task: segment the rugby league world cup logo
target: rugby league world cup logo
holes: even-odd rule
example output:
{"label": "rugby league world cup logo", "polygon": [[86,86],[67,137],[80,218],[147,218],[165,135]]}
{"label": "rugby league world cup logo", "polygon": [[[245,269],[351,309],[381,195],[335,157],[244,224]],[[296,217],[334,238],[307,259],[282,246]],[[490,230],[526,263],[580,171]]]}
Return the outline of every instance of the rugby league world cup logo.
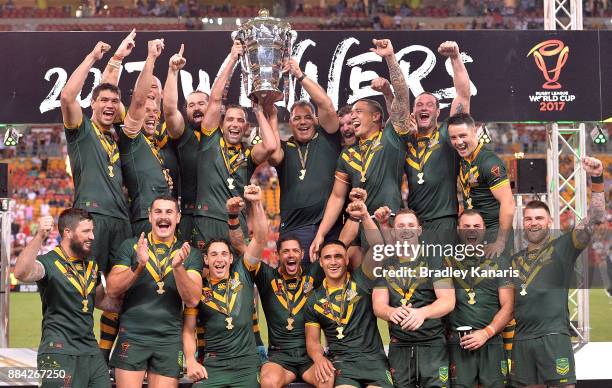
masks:
{"label": "rugby league world cup logo", "polygon": [[[561,71],[567,60],[569,53],[569,47],[564,44],[561,40],[546,40],[534,46],[527,55],[528,58],[532,53],[537,66],[542,73],[546,81],[542,86],[543,88],[548,90],[561,88],[561,84],[557,82],[560,76]],[[549,70],[545,62],[544,57],[553,57],[557,56],[556,64],[554,68]]]}

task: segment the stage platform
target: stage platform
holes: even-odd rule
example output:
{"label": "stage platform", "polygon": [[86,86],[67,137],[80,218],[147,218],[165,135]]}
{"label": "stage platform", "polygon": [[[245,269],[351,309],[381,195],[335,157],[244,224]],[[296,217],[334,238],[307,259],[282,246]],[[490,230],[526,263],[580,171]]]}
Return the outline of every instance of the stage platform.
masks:
{"label": "stage platform", "polygon": [[[578,384],[577,388],[612,388],[612,368],[610,362],[612,358],[612,342],[593,342],[582,347],[575,355]],[[11,369],[16,370],[24,370],[24,368],[35,368],[36,364],[36,351],[32,349],[20,348],[2,348],[0,351],[0,387],[36,387],[37,385],[32,382],[20,382],[13,379],[9,379],[9,373]],[[192,384],[186,379],[182,379],[180,386],[182,388],[188,388]],[[289,388],[306,388],[310,386],[303,384],[292,384]]]}

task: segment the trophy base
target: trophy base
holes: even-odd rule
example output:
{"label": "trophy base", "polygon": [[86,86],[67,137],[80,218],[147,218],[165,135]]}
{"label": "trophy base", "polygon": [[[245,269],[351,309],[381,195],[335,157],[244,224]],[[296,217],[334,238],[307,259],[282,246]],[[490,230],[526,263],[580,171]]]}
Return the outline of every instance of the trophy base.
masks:
{"label": "trophy base", "polygon": [[249,99],[256,101],[261,101],[266,99],[271,98],[275,101],[281,101],[284,96],[283,92],[275,88],[271,89],[260,89],[253,92],[248,95]]}

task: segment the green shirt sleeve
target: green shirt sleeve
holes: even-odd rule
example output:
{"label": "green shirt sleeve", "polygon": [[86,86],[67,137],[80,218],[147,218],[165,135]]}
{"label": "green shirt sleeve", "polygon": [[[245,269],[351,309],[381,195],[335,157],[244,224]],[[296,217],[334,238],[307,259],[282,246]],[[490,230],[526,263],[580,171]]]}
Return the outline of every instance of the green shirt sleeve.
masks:
{"label": "green shirt sleeve", "polygon": [[482,165],[481,174],[487,186],[492,190],[509,181],[508,180],[505,164],[497,155],[491,153],[491,154]]}
{"label": "green shirt sleeve", "polygon": [[344,148],[341,153],[339,157],[337,162],[336,171],[339,172],[346,174],[349,174],[349,168],[345,159],[345,158],[349,158],[348,153],[348,148]]}
{"label": "green shirt sleeve", "polygon": [[319,322],[316,313],[314,309],[314,306],[316,302],[316,292],[313,292],[308,299],[305,310],[304,311],[304,323],[307,324],[317,324],[318,326]]}
{"label": "green shirt sleeve", "polygon": [[189,255],[185,261],[184,266],[186,270],[192,270],[201,273],[203,269],[203,260],[199,250],[192,247]]}
{"label": "green shirt sleeve", "polygon": [[136,256],[136,250],[135,246],[138,242],[133,237],[124,241],[120,246],[116,256],[110,258],[111,268],[115,266],[119,266],[132,267],[133,263],[133,258],[137,257]]}
{"label": "green shirt sleeve", "polygon": [[64,130],[67,142],[68,143],[74,143],[80,140],[86,136],[88,131],[94,129],[87,125],[87,123],[90,119],[84,115],[83,115],[81,124],[75,128],[67,128],[64,124]]}

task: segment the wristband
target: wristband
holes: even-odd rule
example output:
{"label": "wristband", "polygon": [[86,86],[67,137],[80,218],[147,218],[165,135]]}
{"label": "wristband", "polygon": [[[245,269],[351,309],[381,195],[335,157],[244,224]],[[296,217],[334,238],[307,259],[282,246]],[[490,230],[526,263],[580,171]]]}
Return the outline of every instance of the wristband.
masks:
{"label": "wristband", "polygon": [[231,230],[235,230],[240,228],[240,224],[239,223],[237,224],[229,224],[229,229]]}
{"label": "wristband", "polygon": [[591,188],[592,192],[603,192],[604,190],[604,181],[603,174],[599,176],[591,176],[591,184],[592,182]]}
{"label": "wristband", "polygon": [[111,59],[115,60],[119,62],[120,62],[125,58],[119,55],[115,54],[114,54]]}
{"label": "wristband", "polygon": [[239,215],[237,214],[230,213],[228,216],[229,221],[230,220],[234,220],[238,219]]}
{"label": "wristband", "polygon": [[120,61],[112,60],[113,59],[109,60],[107,65],[116,69],[120,69],[121,67],[122,66]]}
{"label": "wristband", "polygon": [[303,72],[301,76],[297,78],[297,81],[301,83],[306,77],[306,74],[304,73]]}
{"label": "wristband", "polygon": [[489,338],[493,337],[495,334],[495,330],[489,325],[487,325],[484,329],[487,334],[488,334]]}
{"label": "wristband", "polygon": [[353,217],[354,216],[349,216],[349,219],[352,221],[359,223],[363,222],[362,221],[361,219]]}

